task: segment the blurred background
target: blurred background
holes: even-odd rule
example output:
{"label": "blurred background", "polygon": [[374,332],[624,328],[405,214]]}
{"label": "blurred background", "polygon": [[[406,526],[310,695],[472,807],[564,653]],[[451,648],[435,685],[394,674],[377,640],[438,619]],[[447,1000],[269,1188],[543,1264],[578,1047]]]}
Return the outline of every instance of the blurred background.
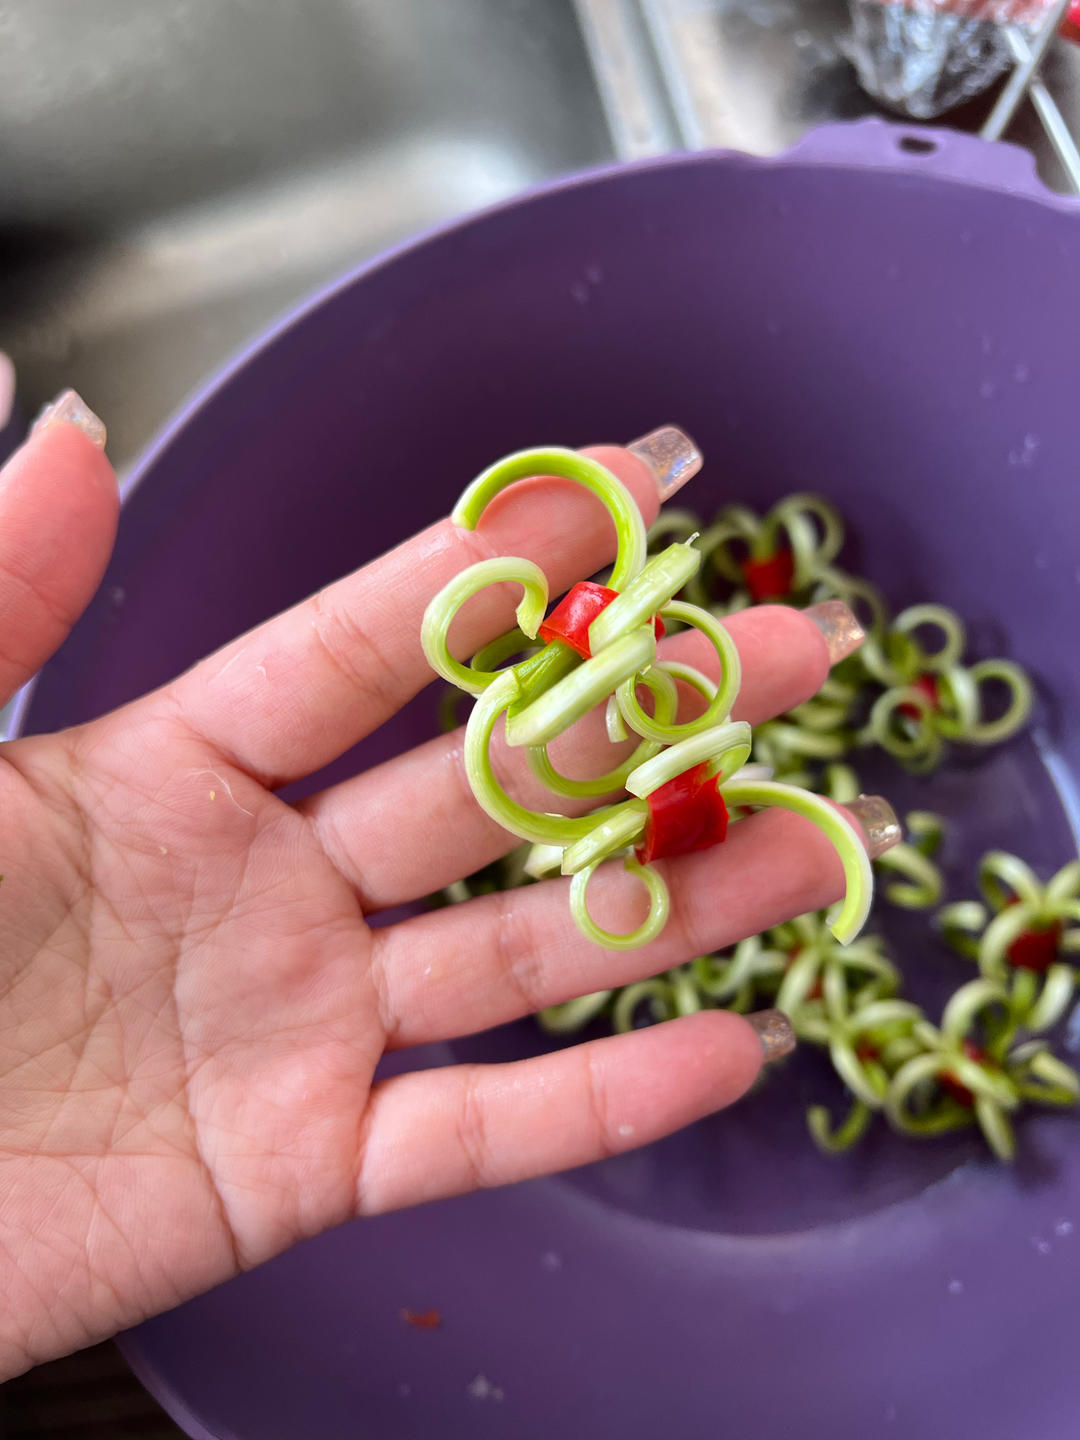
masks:
{"label": "blurred background", "polygon": [[[567,172],[686,148],[729,147],[764,156],[779,153],[817,124],[881,111],[980,131],[992,118],[1008,70],[1050,14],[1055,35],[1068,7],[1000,0],[994,5],[848,0],[275,0],[7,0],[0,12],[0,347],[14,362],[18,405],[26,416],[71,384],[107,419],[113,461],[124,471],[171,413],[223,363],[301,299],[389,245]],[[131,1379],[113,1347],[100,1347],[0,1388],[0,1435],[81,1440],[180,1435]],[[1055,39],[1042,73],[1067,130],[1080,134],[1080,46]],[[1006,135],[1031,149],[1047,185],[1068,190],[1071,178],[1030,99],[1021,94]],[[0,362],[0,430],[11,404],[12,376]]]}
{"label": "blurred background", "polygon": [[[9,0],[0,9],[0,345],[15,360],[23,409],[29,414],[67,384],[77,387],[110,424],[110,454],[123,469],[195,386],[291,305],[366,258],[418,232],[566,172],[680,148],[729,147],[760,155],[778,153],[814,125],[882,110],[929,118],[1001,68],[1001,27],[956,17],[948,0],[910,0],[915,9],[873,0],[446,0],[154,0]],[[1080,131],[1080,45],[1056,43],[1044,76],[1073,132]],[[1029,102],[1019,106],[1008,136],[1034,149],[1047,184],[1066,189],[1066,178]],[[947,111],[947,123],[978,130],[991,110],[993,89]],[[1043,3],[965,2],[962,9],[1039,15]]]}

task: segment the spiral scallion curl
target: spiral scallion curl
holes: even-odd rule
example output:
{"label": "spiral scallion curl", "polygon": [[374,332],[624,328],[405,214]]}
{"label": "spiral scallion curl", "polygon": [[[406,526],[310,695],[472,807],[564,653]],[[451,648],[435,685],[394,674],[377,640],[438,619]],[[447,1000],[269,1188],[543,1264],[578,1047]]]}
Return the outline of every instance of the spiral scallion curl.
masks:
{"label": "spiral scallion curl", "polygon": [[876,869],[891,878],[880,888],[884,898],[894,905],[913,910],[929,910],[938,904],[944,891],[944,877],[934,858],[940,845],[945,823],[940,816],[928,811],[911,811],[906,814],[904,822],[905,832],[910,838],[887,851],[874,862]]}
{"label": "spiral scallion curl", "polygon": [[806,493],[787,496],[762,517],[744,505],[728,505],[700,535],[705,575],[714,574],[738,588],[736,594],[741,603],[752,598],[753,582],[747,588],[752,566],[780,559],[782,565],[773,580],[780,587],[767,598],[782,599],[803,595],[825,573],[844,542],[844,525],[837,511],[821,497]]}
{"label": "spiral scallion curl", "polygon": [[[941,1134],[977,1123],[992,1150],[1001,1160],[1010,1161],[1016,1152],[1011,1116],[1027,1101],[1054,1106],[1074,1105],[1080,1093],[1080,1076],[1051,1054],[1044,1040],[1020,1040],[1016,1012],[1006,987],[996,981],[980,977],[957,990],[944,1009],[940,1029],[925,1023],[916,1028],[922,1050],[895,1070],[885,1095],[884,1108],[891,1123],[901,1132],[918,1135]],[[1023,1029],[1031,1031],[1030,1018]]]}
{"label": "spiral scallion curl", "polygon": [[[963,665],[966,636],[962,621],[955,613],[942,605],[920,604],[902,611],[883,635],[871,634],[859,655],[857,665],[882,688],[858,737],[861,745],[877,745],[915,773],[927,773],[940,765],[948,742],[976,745],[994,744],[1015,734],[1029,718],[1033,697],[1031,683],[1022,669],[1011,661],[995,659]],[[1006,693],[1005,708],[990,719],[988,693],[993,686]]]}
{"label": "spiral scallion curl", "polygon": [[497,673],[463,664],[450,654],[448,643],[449,629],[458,611],[464,603],[489,585],[505,582],[520,583],[524,593],[517,610],[518,630],[529,639],[534,638],[546,611],[548,600],[547,578],[539,567],[525,558],[501,557],[479,562],[461,573],[444,588],[425,611],[421,631],[421,641],[427,661],[439,675],[463,691],[478,695],[497,678]]}
{"label": "spiral scallion curl", "polygon": [[570,886],[570,910],[579,930],[594,943],[607,949],[624,950],[645,945],[657,937],[666,925],[670,910],[670,896],[665,882],[655,867],[643,864],[629,855],[623,862],[626,872],[640,879],[647,891],[649,900],[649,912],[643,924],[628,932],[613,932],[598,926],[589,912],[587,901],[587,888],[597,867],[595,862],[574,873]]}
{"label": "spiral scallion curl", "polygon": [[[728,810],[776,805],[797,812],[817,825],[838,849],[848,885],[832,927],[844,944],[853,939],[868,912],[873,876],[859,832],[835,808],[808,791],[764,779],[760,765],[740,775],[751,753],[751,727],[729,718],[742,681],[739,654],[724,626],[704,609],[676,598],[698,575],[702,556],[681,519],[673,532],[685,537],[647,558],[645,531],[634,500],[615,475],[577,452],[552,448],[517,452],[486,471],[468,487],[452,513],[457,524],[474,529],[490,501],[517,480],[550,474],[575,481],[600,497],[614,520],[618,550],[606,592],[583,585],[543,624],[548,595],[547,579],[534,563],[511,557],[484,560],[470,567],[436,594],[424,617],[421,642],[435,671],[477,699],[465,733],[464,764],[479,805],[501,825],[532,845],[523,873],[533,879],[560,869],[570,876],[570,911],[585,937],[612,950],[648,944],[665,926],[670,906],[667,886],[649,856],[680,853],[650,832],[655,793],[693,772],[685,787],[662,802],[678,810],[672,834],[723,839]],[[749,543],[752,556],[780,547],[790,551],[803,586],[831,560],[843,538],[839,520],[824,503],[802,495],[773,509]],[[626,791],[628,798],[581,817],[529,809],[509,796],[495,775],[489,748],[501,720],[508,746],[525,748],[531,769],[556,794],[579,799]],[[594,778],[575,780],[557,771],[547,747],[586,714],[604,702],[609,740],[639,739],[632,753]],[[450,653],[449,630],[462,605],[489,585],[508,582],[522,586],[516,625],[465,663]],[[648,891],[647,919],[627,933],[603,929],[590,915],[587,890],[599,864],[617,857]],[[700,629],[715,650],[718,679],[657,656],[657,617],[668,623]],[[703,714],[678,721],[678,682],[689,684],[706,701]],[[833,696],[818,719],[822,734],[841,712]],[[652,693],[653,711],[648,714],[637,697],[640,686]],[[536,649],[537,634],[550,638]]]}
{"label": "spiral scallion curl", "polygon": [[518,481],[539,476],[570,480],[589,490],[601,500],[615,522],[616,558],[609,582],[611,588],[623,590],[645,565],[647,550],[646,530],[640,512],[629,490],[603,465],[575,450],[559,447],[524,449],[506,456],[483,472],[466,488],[451,513],[452,522],[467,530],[475,530],[486,508],[496,496]]}
{"label": "spiral scallion curl", "polygon": [[737,778],[722,786],[722,793],[730,809],[746,806],[754,808],[774,806],[792,811],[815,824],[832,843],[843,865],[847,892],[830,922],[832,933],[842,943],[849,943],[860,931],[869,913],[873,892],[873,873],[862,837],[852,822],[823,798],[801,789],[776,782],[740,782]]}
{"label": "spiral scallion curl", "polygon": [[1080,860],[1067,863],[1045,885],[1021,858],[998,850],[986,854],[979,865],[978,882],[984,900],[957,901],[938,910],[937,923],[947,941],[960,953],[976,961],[983,977],[1007,986],[1015,1024],[1033,1033],[1048,1029],[1062,1019],[1073,998],[1078,978],[1073,957],[1080,954]]}

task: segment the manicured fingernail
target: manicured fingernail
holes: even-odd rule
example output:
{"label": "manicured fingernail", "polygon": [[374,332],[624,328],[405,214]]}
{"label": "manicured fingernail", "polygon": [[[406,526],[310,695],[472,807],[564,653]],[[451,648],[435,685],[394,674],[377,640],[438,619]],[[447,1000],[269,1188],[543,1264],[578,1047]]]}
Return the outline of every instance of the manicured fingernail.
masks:
{"label": "manicured fingernail", "polygon": [[829,653],[830,663],[834,665],[851,655],[865,641],[866,635],[852,609],[841,599],[832,599],[807,607],[803,612],[821,631],[825,638]]}
{"label": "manicured fingernail", "polygon": [[796,1036],[790,1020],[781,1010],[770,1009],[751,1013],[745,1017],[754,1030],[758,1033],[766,1065],[791,1053],[796,1047]]}
{"label": "manicured fingernail", "polygon": [[902,828],[894,809],[884,797],[861,795],[844,808],[858,821],[866,836],[870,858],[875,859],[898,844],[902,838]]}
{"label": "manicured fingernail", "polygon": [[33,425],[33,432],[37,433],[58,424],[70,424],[79,429],[100,449],[105,449],[107,433],[104,423],[87,405],[75,390],[69,389],[60,394],[55,400],[43,408]]}
{"label": "manicured fingernail", "polygon": [[674,425],[664,425],[629,443],[626,448],[645,463],[654,475],[661,500],[666,501],[699,472],[704,458],[692,439],[685,431]]}

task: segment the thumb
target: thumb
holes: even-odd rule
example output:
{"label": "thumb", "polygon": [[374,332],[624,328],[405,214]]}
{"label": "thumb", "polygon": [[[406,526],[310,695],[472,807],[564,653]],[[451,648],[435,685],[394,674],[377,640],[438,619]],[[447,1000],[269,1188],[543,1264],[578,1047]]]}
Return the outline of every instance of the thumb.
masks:
{"label": "thumb", "polygon": [[2,705],[60,646],[96,591],[114,545],[119,503],[115,474],[104,454],[105,428],[74,391],[67,391],[43,413],[27,441],[0,470],[0,701]]}

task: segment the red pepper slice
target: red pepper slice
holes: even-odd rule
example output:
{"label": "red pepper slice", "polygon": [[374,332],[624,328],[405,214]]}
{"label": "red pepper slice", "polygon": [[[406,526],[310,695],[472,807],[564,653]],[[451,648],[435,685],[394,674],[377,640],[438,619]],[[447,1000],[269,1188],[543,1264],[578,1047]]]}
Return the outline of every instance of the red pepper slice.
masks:
{"label": "red pepper slice", "polygon": [[660,786],[648,796],[649,813],[643,842],[636,850],[640,863],[648,863],[656,859],[677,856],[708,848],[726,840],[729,813],[715,778],[707,775],[707,762],[703,762]]}
{"label": "red pepper slice", "polygon": [[794,573],[794,558],[791,550],[785,547],[778,550],[772,555],[761,559],[748,558],[741,567],[745,583],[755,604],[771,599],[783,598],[790,594]]}
{"label": "red pepper slice", "polygon": [[[568,645],[583,658],[591,658],[588,640],[589,629],[593,621],[618,595],[618,591],[594,582],[586,581],[576,583],[540,625],[538,635],[545,642],[558,640]],[[653,621],[657,641],[667,632],[661,617],[656,615]]]}
{"label": "red pepper slice", "polygon": [[[932,711],[940,710],[940,695],[938,683],[935,677],[929,674],[924,674],[917,677],[912,683],[912,687],[922,693],[928,700]],[[897,707],[898,712],[917,721],[922,718],[922,711],[914,702],[904,702]]]}
{"label": "red pepper slice", "polygon": [[[939,1077],[942,1087],[951,1094],[958,1103],[966,1107],[974,1107],[974,1097],[971,1091],[954,1076],[946,1072]],[[988,1058],[985,1051],[973,1042],[969,1040],[964,1040],[962,1048],[967,1056],[978,1063],[985,1063]]]}
{"label": "red pepper slice", "polygon": [[1062,933],[1062,924],[1058,919],[1049,924],[1021,932],[1007,948],[1007,956],[1011,966],[1043,973],[1057,960]]}

